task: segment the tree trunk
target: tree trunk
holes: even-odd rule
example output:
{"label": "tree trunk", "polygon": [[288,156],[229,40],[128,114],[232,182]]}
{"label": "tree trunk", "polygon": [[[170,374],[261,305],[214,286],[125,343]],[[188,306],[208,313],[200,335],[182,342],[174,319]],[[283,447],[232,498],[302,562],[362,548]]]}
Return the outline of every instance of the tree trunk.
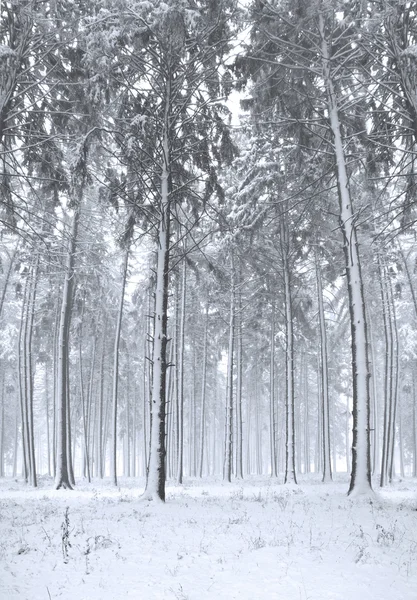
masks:
{"label": "tree trunk", "polygon": [[308,366],[308,361],[306,356],[304,368],[305,369],[304,376],[304,445],[305,467],[305,472],[310,474],[311,470],[310,447],[310,434],[309,393]]}
{"label": "tree trunk", "polygon": [[122,284],[117,317],[114,347],[113,377],[112,398],[112,442],[111,465],[111,476],[113,485],[117,487],[117,419],[118,397],[119,373],[119,353],[121,330],[125,292],[129,255],[129,250],[128,247],[125,251],[122,273]]}
{"label": "tree trunk", "polygon": [[388,474],[389,435],[389,423],[390,407],[392,400],[390,390],[391,390],[392,372],[392,330],[390,326],[389,302],[387,296],[385,270],[382,263],[382,259],[378,250],[377,254],[379,279],[383,320],[385,345],[384,360],[384,410],[383,427],[382,450],[381,467],[380,484],[381,488],[387,484]]}
{"label": "tree trunk", "polygon": [[393,342],[394,343],[393,350],[395,360],[393,363],[394,376],[392,380],[392,396],[390,420],[390,443],[388,460],[389,464],[389,479],[391,484],[394,473],[394,456],[395,446],[397,411],[399,384],[399,376],[400,372],[399,357],[400,353],[399,348],[399,341],[395,303],[391,281],[388,281],[389,291],[389,299],[391,306],[392,320]]}
{"label": "tree trunk", "polygon": [[184,362],[185,340],[185,325],[186,303],[186,282],[187,278],[186,267],[186,257],[184,256],[183,261],[181,297],[181,315],[179,336],[179,361],[178,382],[179,386],[178,391],[178,422],[179,426],[178,449],[177,479],[177,483],[182,484],[183,480],[184,445]]}
{"label": "tree trunk", "polygon": [[228,356],[227,369],[226,398],[225,428],[224,447],[223,479],[229,482],[231,481],[232,469],[233,439],[233,366],[234,344],[235,312],[235,280],[234,263],[232,257],[231,264],[231,292],[230,301],[229,332]]}
{"label": "tree trunk", "polygon": [[376,473],[378,467],[379,449],[379,419],[378,402],[377,379],[376,356],[373,335],[372,319],[368,315],[370,346],[371,367],[372,389],[372,403],[373,407],[372,416],[371,440],[372,450],[372,474]]}
{"label": "tree trunk", "polygon": [[33,394],[33,367],[32,350],[33,330],[38,279],[39,253],[37,253],[34,259],[34,262],[31,268],[31,272],[29,290],[29,296],[25,342],[26,364],[26,379],[28,418],[28,438],[29,460],[30,482],[33,487],[37,487],[34,428],[34,424],[33,403],[34,399]]}
{"label": "tree trunk", "polygon": [[332,480],[331,458],[330,439],[330,421],[328,383],[328,364],[327,341],[326,327],[324,309],[321,270],[317,249],[315,249],[315,258],[316,280],[318,299],[318,308],[320,336],[321,364],[321,395],[322,427],[323,435],[322,439],[323,443],[323,474],[322,481],[327,482]]}
{"label": "tree trunk", "polygon": [[0,477],[4,477],[5,475],[4,445],[5,429],[5,413],[4,406],[5,402],[4,398],[5,392],[5,375],[3,370],[1,374],[0,395]]}
{"label": "tree trunk", "polygon": [[87,479],[90,484],[91,480],[90,465],[89,456],[87,427],[86,408],[85,403],[84,384],[83,380],[82,341],[82,333],[80,327],[79,338],[79,347],[78,351],[79,357],[79,380],[80,394],[82,413],[83,435],[84,461],[83,461],[86,467]]}
{"label": "tree trunk", "polygon": [[370,457],[370,418],[369,375],[366,321],[363,286],[357,237],[356,217],[353,209],[340,124],[338,102],[331,74],[331,51],[326,35],[323,16],[319,14],[320,33],[322,41],[323,75],[327,93],[327,108],[333,140],[340,208],[340,224],[344,241],[345,263],[348,289],[351,327],[353,394],[353,424],[352,471],[348,494],[365,494],[372,491]]}
{"label": "tree trunk", "polygon": [[[157,259],[153,353],[153,367],[151,409],[150,453],[148,475],[144,498],[165,501],[165,424],[166,402],[166,357],[167,335],[167,319],[169,275],[170,207],[170,158],[168,138],[168,118],[166,115],[165,129],[163,139],[163,156],[161,183],[161,211],[157,243]],[[168,85],[166,103],[168,112],[170,97],[170,91]]]}
{"label": "tree trunk", "polygon": [[417,478],[417,392],[416,377],[415,370],[413,370],[412,379],[412,392],[413,414],[413,477]]}
{"label": "tree trunk", "polygon": [[242,302],[240,286],[241,284],[239,270],[239,288],[237,294],[237,308],[236,331],[236,370],[237,374],[236,385],[236,478],[243,479],[243,460],[242,417],[242,407],[243,367],[242,363],[243,357],[243,342],[242,319]]}
{"label": "tree trunk", "polygon": [[287,224],[286,221],[287,215],[281,214],[280,235],[281,253],[283,264],[284,292],[285,318],[285,339],[286,407],[286,441],[285,464],[285,472],[284,483],[297,483],[295,464],[295,409],[294,386],[294,358],[293,335],[293,317],[289,262],[289,244]]}
{"label": "tree trunk", "polygon": [[21,418],[22,448],[22,474],[26,483],[28,481],[29,471],[29,454],[28,443],[29,429],[28,422],[27,399],[25,358],[25,346],[24,342],[25,338],[26,320],[29,286],[29,279],[26,277],[24,288],[20,318],[20,322],[18,338],[17,362],[19,395]]}
{"label": "tree trunk", "polygon": [[273,477],[277,477],[277,467],[276,444],[276,425],[275,402],[275,305],[274,301],[272,305],[270,338],[270,369],[269,402],[270,438],[271,475]]}
{"label": "tree trunk", "polygon": [[202,478],[203,470],[204,453],[205,431],[206,407],[206,398],[207,376],[207,364],[208,342],[208,333],[209,311],[209,305],[207,301],[206,305],[206,309],[204,329],[203,348],[202,380],[201,387],[201,403],[200,426],[200,445],[199,468],[199,477]]}
{"label": "tree trunk", "polygon": [[75,256],[80,215],[80,205],[78,204],[74,210],[73,219],[66,261],[65,275],[60,316],[58,348],[57,399],[56,405],[58,414],[57,425],[57,460],[56,465],[55,488],[73,489],[70,480],[70,457],[68,453],[68,425],[69,405],[68,386],[69,338],[73,296]]}

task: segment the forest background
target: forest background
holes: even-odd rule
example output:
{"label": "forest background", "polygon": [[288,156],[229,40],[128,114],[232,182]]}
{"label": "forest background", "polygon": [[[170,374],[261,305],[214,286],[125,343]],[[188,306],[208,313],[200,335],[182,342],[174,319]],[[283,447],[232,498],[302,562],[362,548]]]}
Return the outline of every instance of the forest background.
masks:
{"label": "forest background", "polygon": [[[417,30],[414,3],[398,1],[257,1],[245,6],[233,0],[116,1],[24,0],[1,3],[0,46],[0,192],[1,196],[0,367],[0,476],[20,476],[35,487],[39,473],[55,478],[55,487],[73,488],[76,478],[146,476],[145,497],[165,499],[165,480],[220,475],[227,481],[253,474],[284,475],[285,482],[296,483],[298,474],[319,473],[328,482],[336,470],[351,472],[349,493],[371,493],[372,486],[386,486],[396,475],[417,477],[416,340],[417,313],[415,228],[417,112]],[[230,97],[243,99],[239,125],[232,119]]]}

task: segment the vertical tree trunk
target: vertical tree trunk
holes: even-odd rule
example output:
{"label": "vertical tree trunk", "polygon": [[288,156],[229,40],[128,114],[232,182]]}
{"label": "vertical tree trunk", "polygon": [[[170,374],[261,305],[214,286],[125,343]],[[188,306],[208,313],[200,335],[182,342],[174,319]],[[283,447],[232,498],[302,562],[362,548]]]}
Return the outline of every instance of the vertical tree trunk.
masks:
{"label": "vertical tree trunk", "polygon": [[19,430],[18,432],[19,424],[19,404],[20,403],[16,402],[15,413],[15,417],[14,438],[13,461],[12,474],[13,478],[16,478],[17,474],[18,447],[18,442]]}
{"label": "vertical tree trunk", "polygon": [[31,269],[29,289],[29,295],[25,341],[25,347],[24,351],[26,356],[25,362],[26,366],[26,371],[25,375],[26,379],[27,400],[28,422],[28,440],[30,482],[33,487],[37,487],[34,428],[33,399],[33,366],[32,351],[33,329],[38,279],[39,253],[37,253],[32,264]]}
{"label": "vertical tree trunk", "polygon": [[[104,374],[105,356],[106,344],[107,322],[107,315],[105,315],[102,336],[101,354],[100,358],[99,381],[98,415],[98,430],[97,434],[98,438],[98,473],[101,480],[104,476],[105,467],[104,444],[104,421],[103,417],[104,399]],[[87,447],[88,449],[88,442]]]}
{"label": "vertical tree trunk", "polygon": [[271,477],[277,477],[276,435],[276,422],[275,399],[275,304],[273,301],[272,306],[271,320],[270,341],[270,364],[269,401],[270,441],[271,471]]}
{"label": "vertical tree trunk", "polygon": [[390,442],[388,462],[389,462],[389,480],[392,482],[394,471],[394,457],[396,430],[397,412],[399,385],[399,376],[400,372],[399,357],[400,353],[399,346],[399,339],[395,303],[391,281],[388,282],[389,290],[389,299],[391,306],[393,338],[393,351],[395,359],[393,362],[393,366],[394,376],[392,380],[392,396],[390,420]]}
{"label": "vertical tree trunk", "polygon": [[399,447],[400,469],[400,474],[401,478],[405,478],[404,459],[404,450],[403,429],[402,406],[401,399],[398,406],[398,418],[399,440]]}
{"label": "vertical tree trunk", "polygon": [[413,477],[417,477],[417,390],[415,370],[414,368],[412,376],[412,391],[413,413]]}
{"label": "vertical tree trunk", "polygon": [[47,462],[48,476],[51,477],[51,452],[50,431],[49,398],[49,389],[48,370],[48,366],[45,362],[44,376],[45,396],[45,409],[46,431],[47,455]]}
{"label": "vertical tree trunk", "polygon": [[319,354],[317,354],[317,369],[316,373],[317,385],[317,430],[316,441],[315,464],[315,472],[318,473],[322,471],[322,409],[321,411],[322,404],[321,381],[321,358]]}
{"label": "vertical tree trunk", "polygon": [[330,452],[330,424],[328,382],[328,364],[327,339],[325,319],[323,297],[321,271],[317,248],[315,251],[315,258],[316,280],[318,299],[318,306],[320,337],[321,363],[321,403],[323,440],[323,476],[322,481],[327,482],[332,480],[332,476]]}
{"label": "vertical tree trunk", "polygon": [[167,388],[166,392],[167,396],[167,456],[166,461],[167,477],[172,478],[177,472],[177,464],[175,461],[176,452],[175,443],[175,392],[175,371],[173,370],[175,345],[176,343],[174,339],[170,346],[169,357],[169,370],[167,373]]}
{"label": "vertical tree trunk", "polygon": [[365,305],[356,224],[356,217],[353,209],[340,123],[337,95],[333,83],[331,69],[331,51],[326,35],[323,16],[319,14],[319,25],[322,42],[323,76],[327,94],[327,107],[331,130],[333,135],[333,149],[336,162],[336,171],[339,195],[340,217],[340,225],[344,241],[345,262],[349,299],[351,330],[353,390],[353,424],[352,471],[348,494],[359,494],[371,492],[370,439],[370,420],[369,375]]}
{"label": "vertical tree trunk", "polygon": [[112,399],[112,443],[111,466],[111,476],[113,485],[117,486],[117,419],[118,397],[119,375],[119,353],[121,330],[125,292],[129,255],[129,247],[125,251],[122,273],[122,286],[120,296],[116,327],[114,346],[113,378]]}
{"label": "vertical tree trunk", "polygon": [[126,375],[126,451],[125,470],[125,474],[127,477],[131,477],[131,446],[130,442],[131,438],[131,426],[130,393],[130,359],[129,354],[127,354]]}
{"label": "vertical tree trunk", "polygon": [[67,368],[67,403],[66,401],[67,417],[66,421],[67,427],[67,450],[68,472],[70,484],[73,486],[75,485],[75,481],[73,460],[72,437],[72,428],[71,405],[70,382],[69,359],[68,355]]}
{"label": "vertical tree trunk", "polygon": [[142,417],[142,432],[143,448],[142,452],[143,456],[143,473],[145,477],[147,477],[148,467],[148,447],[147,424],[147,407],[149,404],[149,399],[148,395],[149,389],[149,381],[147,380],[148,366],[148,361],[150,358],[147,354],[147,346],[148,342],[145,338],[144,344],[143,365],[143,394]]}
{"label": "vertical tree trunk", "polygon": [[226,398],[225,429],[224,448],[223,479],[229,482],[231,481],[232,469],[233,441],[233,373],[234,351],[235,308],[235,281],[234,262],[232,257],[231,262],[231,289],[230,304],[229,327],[229,337],[228,352],[227,371]]}
{"label": "vertical tree trunk", "polygon": [[72,489],[70,478],[70,457],[68,453],[68,422],[69,408],[68,385],[69,339],[71,317],[73,297],[75,256],[80,215],[80,205],[75,206],[66,260],[65,273],[59,325],[57,391],[57,456],[55,482],[55,488]]}
{"label": "vertical tree trunk", "polygon": [[79,360],[79,382],[81,405],[82,413],[83,435],[84,463],[86,470],[87,480],[90,484],[91,480],[90,466],[89,455],[88,440],[87,425],[87,421],[84,390],[83,373],[82,348],[82,332],[80,327],[79,338],[79,346],[78,350]]}
{"label": "vertical tree trunk", "polygon": [[201,395],[200,431],[200,442],[199,473],[199,477],[202,478],[203,471],[204,451],[205,436],[206,404],[207,371],[208,338],[209,308],[209,304],[207,301],[206,305],[204,329],[203,346],[202,372]]}
{"label": "vertical tree trunk", "polygon": [[263,471],[262,448],[262,426],[260,416],[260,403],[259,384],[258,386],[259,378],[258,368],[256,365],[255,370],[255,381],[254,383],[255,391],[254,395],[255,399],[255,419],[256,453],[255,452],[256,460],[256,471],[257,475],[261,475]]}
{"label": "vertical tree trunk", "polygon": [[18,338],[17,363],[19,396],[20,404],[22,443],[22,474],[26,483],[28,481],[29,471],[29,460],[28,437],[29,428],[28,424],[27,401],[26,379],[25,362],[24,358],[25,354],[25,346],[24,342],[25,336],[27,305],[28,301],[29,283],[28,277],[26,277],[24,288],[20,318],[20,322]]}
{"label": "vertical tree trunk", "polygon": [[59,364],[58,356],[60,324],[59,322],[60,318],[60,300],[57,296],[57,303],[55,317],[55,319],[53,353],[53,399],[52,406],[53,410],[52,433],[52,471],[54,480],[56,476],[57,454],[57,440],[58,424],[57,415],[58,387],[58,362]]}
{"label": "vertical tree trunk", "polygon": [[187,279],[186,264],[186,258],[184,255],[183,262],[181,296],[181,315],[179,336],[179,353],[178,390],[178,422],[179,426],[178,449],[177,483],[182,484],[183,480],[184,445],[184,362],[185,340],[185,324],[186,302],[186,283]]}
{"label": "vertical tree trunk", "polygon": [[376,473],[378,467],[379,451],[379,419],[378,402],[377,379],[376,356],[373,335],[372,319],[368,315],[370,346],[371,367],[372,389],[372,403],[373,407],[372,416],[371,438],[372,450],[372,474]]}
{"label": "vertical tree trunk", "polygon": [[165,127],[163,139],[163,157],[161,181],[161,211],[158,234],[157,247],[157,261],[155,303],[154,337],[153,342],[153,367],[151,409],[151,424],[149,465],[146,489],[144,493],[145,498],[165,501],[165,424],[166,402],[166,361],[168,290],[169,284],[170,212],[170,155],[168,137],[168,114],[170,99],[170,90],[168,84],[166,103],[166,110]]}
{"label": "vertical tree trunk", "polygon": [[389,435],[389,425],[390,407],[392,399],[391,396],[392,366],[392,330],[390,326],[389,303],[387,295],[386,286],[385,269],[383,268],[382,259],[379,252],[377,252],[378,268],[384,331],[385,346],[384,361],[384,408],[383,427],[382,450],[381,467],[380,484],[381,488],[387,484],[388,476]]}
{"label": "vertical tree trunk", "polygon": [[[86,427],[87,441],[90,475],[93,476],[94,472],[97,476],[97,464],[95,446],[96,433],[94,427],[96,406],[93,407],[93,396],[94,384],[95,366],[97,347],[97,336],[94,331],[92,339],[92,350],[89,370],[88,385],[86,397]],[[86,462],[84,459],[83,468],[83,475],[86,476],[87,466]]]}
{"label": "vertical tree trunk", "polygon": [[239,288],[237,294],[236,342],[236,371],[237,375],[236,384],[236,478],[243,479],[243,441],[242,437],[243,433],[242,420],[242,399],[243,377],[243,366],[242,362],[243,358],[243,342],[242,319],[242,306],[240,268],[239,271]]}
{"label": "vertical tree trunk", "polygon": [[5,413],[4,406],[5,402],[4,397],[5,387],[4,378],[5,380],[4,370],[1,374],[0,395],[0,477],[4,477],[5,475],[4,439],[5,435]]}
{"label": "vertical tree trunk", "polygon": [[286,383],[286,440],[285,463],[285,472],[284,483],[297,483],[295,464],[295,408],[294,385],[294,358],[293,335],[293,317],[289,262],[289,244],[287,224],[286,221],[287,215],[281,215],[280,230],[280,237],[281,253],[283,265],[284,291],[285,319],[285,371],[286,375],[285,379]]}

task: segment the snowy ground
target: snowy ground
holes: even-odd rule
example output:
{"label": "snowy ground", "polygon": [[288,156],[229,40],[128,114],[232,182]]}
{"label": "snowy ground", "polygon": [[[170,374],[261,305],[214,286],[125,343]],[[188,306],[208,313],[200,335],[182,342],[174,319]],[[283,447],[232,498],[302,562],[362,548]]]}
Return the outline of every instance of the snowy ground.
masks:
{"label": "snowy ground", "polygon": [[[139,501],[143,481],[122,480],[119,489],[112,488],[109,482],[79,483],[75,492],[52,491],[50,480],[43,479],[36,491],[10,479],[0,480],[0,600],[118,600],[130,597],[139,600],[163,599],[194,600],[216,599],[263,600],[417,600],[417,482],[409,479],[378,495],[373,501],[346,498],[347,480],[324,486],[316,479],[304,480],[296,490],[263,478],[228,485],[213,481],[191,481],[180,487],[169,486],[166,505]],[[65,525],[66,510],[69,523]]]}

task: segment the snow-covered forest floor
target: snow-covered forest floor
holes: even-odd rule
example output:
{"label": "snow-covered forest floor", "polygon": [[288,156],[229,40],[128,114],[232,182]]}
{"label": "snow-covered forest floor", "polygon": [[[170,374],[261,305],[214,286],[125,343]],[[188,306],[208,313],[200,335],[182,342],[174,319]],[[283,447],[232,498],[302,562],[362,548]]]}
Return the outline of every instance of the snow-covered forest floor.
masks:
{"label": "snow-covered forest floor", "polygon": [[372,501],[346,497],[347,479],[340,476],[336,482],[327,486],[312,476],[295,487],[281,485],[268,478],[259,478],[228,484],[212,480],[187,481],[182,487],[168,486],[166,504],[138,501],[144,485],[142,480],[121,479],[119,488],[113,488],[109,481],[78,484],[73,492],[53,491],[51,479],[43,478],[35,491],[10,478],[0,480],[0,598],[6,600],[63,600],[176,599],[183,600],[226,599],[337,600],[415,600],[417,595],[417,482],[409,479],[381,492]]}

